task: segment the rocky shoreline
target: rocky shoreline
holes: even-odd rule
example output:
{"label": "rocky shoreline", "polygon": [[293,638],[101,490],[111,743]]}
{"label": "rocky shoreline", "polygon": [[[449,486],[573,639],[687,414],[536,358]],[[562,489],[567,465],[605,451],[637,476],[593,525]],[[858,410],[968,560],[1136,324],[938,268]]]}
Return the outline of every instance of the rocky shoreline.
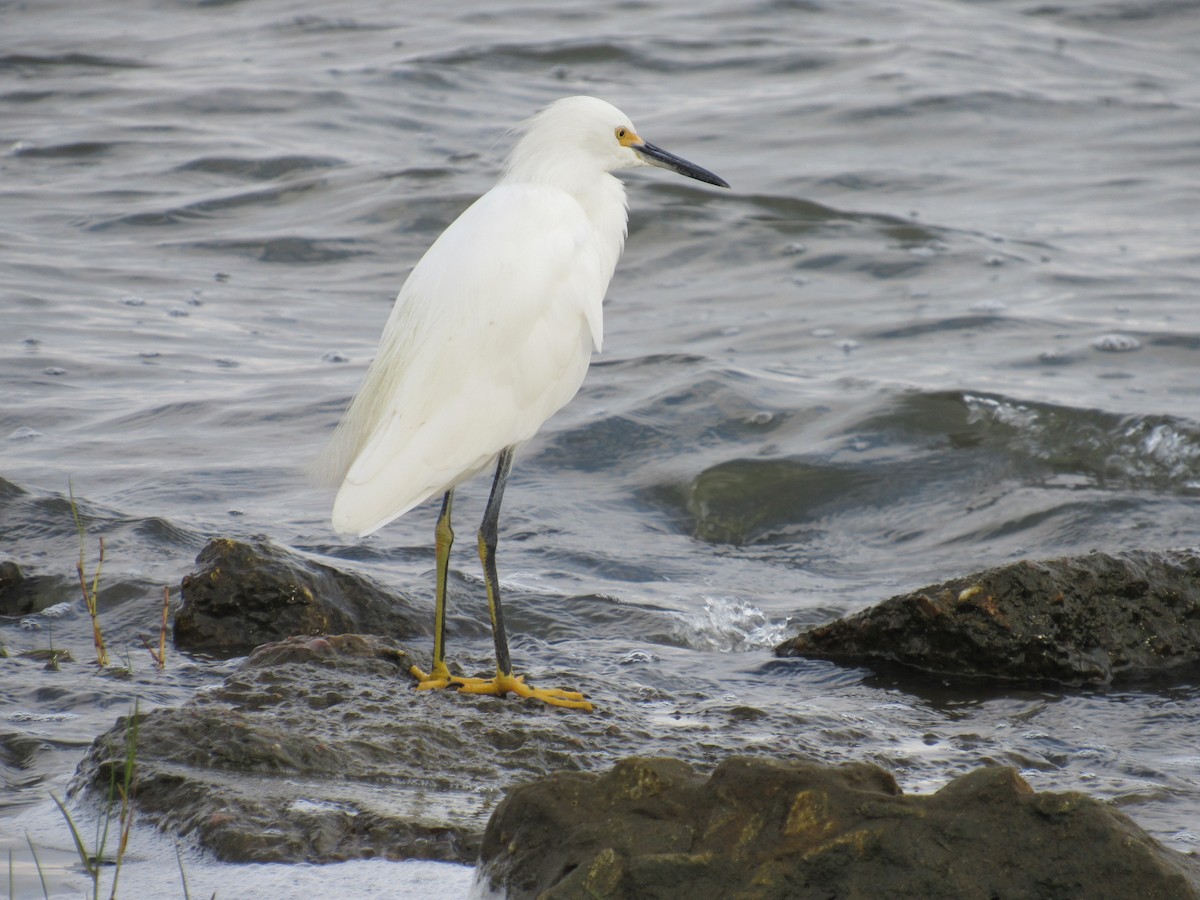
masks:
{"label": "rocky shoreline", "polygon": [[[323,862],[374,857],[481,862],[483,877],[512,897],[734,897],[881,896],[944,897],[1200,897],[1200,865],[1194,857],[1163,848],[1121,812],[1081,794],[1034,793],[1012,769],[992,766],[954,777],[932,795],[903,795],[888,772],[868,763],[834,766],[792,756],[777,758],[761,743],[732,758],[680,734],[649,734],[631,702],[603,684],[581,684],[569,673],[537,672],[541,685],[567,678],[604,702],[593,716],[569,713],[532,702],[408,691],[408,666],[422,659],[428,611],[369,582],[263,542],[248,543],[212,541],[183,582],[184,601],[176,617],[176,644],[230,657],[244,653],[249,636],[261,643],[220,686],[177,706],[139,716],[135,801],[139,815],[231,862]],[[784,642],[776,652],[907,668],[967,679],[1055,681],[1069,686],[1138,677],[1178,678],[1200,662],[1200,558],[1189,553],[1142,553],[1016,564],[903,595]],[[125,757],[126,718],[94,741],[71,784],[74,793],[103,794]],[[759,716],[746,706],[720,726],[733,732]],[[459,659],[472,670],[487,671],[490,659]],[[669,758],[642,759],[647,745]]]}

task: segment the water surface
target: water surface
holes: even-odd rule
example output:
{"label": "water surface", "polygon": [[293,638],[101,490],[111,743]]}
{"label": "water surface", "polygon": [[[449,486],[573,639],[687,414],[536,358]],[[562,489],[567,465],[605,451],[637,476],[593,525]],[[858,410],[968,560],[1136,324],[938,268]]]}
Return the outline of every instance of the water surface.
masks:
{"label": "water surface", "polygon": [[[629,174],[630,237],[606,304],[606,342],[580,394],[519,456],[506,501],[500,560],[517,665],[596,673],[641,704],[650,727],[688,730],[730,752],[766,746],[832,761],[872,759],[919,792],[986,761],[1016,766],[1037,789],[1080,790],[1117,802],[1160,841],[1185,851],[1200,843],[1198,686],[1086,692],[980,690],[913,684],[823,663],[772,660],[768,649],[784,635],[922,584],[1025,557],[1196,545],[1200,468],[1197,157],[1200,140],[1200,21],[1185,4],[1120,2],[1057,6],[1025,2],[666,4],[442,5],[416,8],[354,0],[331,9],[304,2],[0,5],[0,528],[5,556],[44,580],[35,613],[3,620],[0,749],[3,849],[12,848],[26,896],[40,896],[23,835],[33,834],[63,891],[79,892],[48,792],[61,792],[88,742],[133,705],[178,704],[228,668],[174,653],[159,675],[136,635],[154,633],[164,584],[173,590],[208,537],[262,534],[415,592],[432,583],[432,503],[360,543],[331,532],[328,497],[304,476],[362,375],[399,285],[426,245],[495,178],[514,124],[555,97],[589,92],[618,104],[647,138],[723,175],[735,188],[724,193],[653,170]],[[74,572],[79,545],[67,497],[70,482],[86,522],[89,571],[103,536],[102,621],[130,677],[96,674]],[[129,892],[174,890],[175,851],[147,832],[136,835],[143,853],[121,877]],[[191,854],[192,893],[235,896],[244,875]],[[745,705],[791,710],[795,730],[725,727]],[[459,531],[468,535],[487,495],[483,480],[460,490]],[[394,866],[354,864],[363,891],[395,886]],[[74,655],[55,672],[18,653],[53,645]],[[478,570],[465,540],[453,566],[469,583]],[[276,896],[313,878],[313,871],[277,875]],[[462,872],[433,871],[444,893],[464,889]]]}

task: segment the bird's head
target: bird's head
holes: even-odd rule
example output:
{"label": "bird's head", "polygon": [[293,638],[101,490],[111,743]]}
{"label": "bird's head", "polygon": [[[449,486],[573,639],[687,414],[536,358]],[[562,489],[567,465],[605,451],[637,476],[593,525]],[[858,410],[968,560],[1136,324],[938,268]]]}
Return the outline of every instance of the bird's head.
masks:
{"label": "bird's head", "polygon": [[628,117],[613,105],[594,97],[577,96],[561,99],[549,105],[525,123],[523,135],[512,151],[507,166],[510,177],[534,181],[552,181],[642,166],[661,167],[703,182],[723,187],[730,186],[719,176],[645,141],[636,131]]}

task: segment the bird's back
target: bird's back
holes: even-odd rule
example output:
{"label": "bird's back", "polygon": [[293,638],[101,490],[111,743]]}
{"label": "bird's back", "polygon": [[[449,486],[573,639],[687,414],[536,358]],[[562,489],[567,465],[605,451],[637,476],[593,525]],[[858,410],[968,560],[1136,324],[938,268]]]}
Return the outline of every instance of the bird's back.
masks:
{"label": "bird's back", "polygon": [[430,497],[484,469],[504,447],[528,441],[546,419],[575,395],[601,337],[601,306],[624,235],[623,193],[618,235],[607,221],[600,229],[576,199],[553,186],[502,182],[474,203],[440,236],[412,272],[399,295],[371,367],[323,459],[323,469],[340,488],[334,506],[334,527],[343,532],[368,534]]}

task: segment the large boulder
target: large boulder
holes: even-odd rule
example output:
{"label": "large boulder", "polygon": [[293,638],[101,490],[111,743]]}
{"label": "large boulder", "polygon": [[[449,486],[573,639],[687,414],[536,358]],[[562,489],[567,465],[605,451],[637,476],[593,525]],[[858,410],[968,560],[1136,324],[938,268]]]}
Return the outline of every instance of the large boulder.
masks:
{"label": "large boulder", "polygon": [[822,658],[849,663],[897,663],[931,673],[1022,681],[1048,681],[1074,686],[1104,684],[1120,679],[1174,675],[1195,671],[1200,661],[1200,556],[1190,551],[1159,552],[1137,551],[1115,556],[1101,553],[1036,562],[1022,561],[893,597],[857,614],[810,629],[774,648],[777,655]]}
{"label": "large boulder", "polygon": [[705,778],[680,760],[630,758],[603,774],[560,772],[512,790],[494,813],[483,840],[480,878],[511,900],[586,898],[756,898],[919,898],[923,900],[990,900],[996,898],[1115,900],[1200,897],[1200,868],[1193,859],[1163,848],[1117,810],[1078,793],[1036,793],[1010,768],[983,768],[956,778],[932,796],[904,795],[884,769],[860,763],[831,767],[805,762],[733,757]]}
{"label": "large boulder", "polygon": [[405,638],[430,634],[433,623],[432,604],[418,604],[390,592],[370,579],[307,559],[261,539],[245,542],[227,538],[212,539],[197,556],[195,569],[181,580],[181,605],[174,618],[174,642],[177,649],[221,657],[242,656],[262,644],[297,635],[315,636],[348,633],[377,633]]}

